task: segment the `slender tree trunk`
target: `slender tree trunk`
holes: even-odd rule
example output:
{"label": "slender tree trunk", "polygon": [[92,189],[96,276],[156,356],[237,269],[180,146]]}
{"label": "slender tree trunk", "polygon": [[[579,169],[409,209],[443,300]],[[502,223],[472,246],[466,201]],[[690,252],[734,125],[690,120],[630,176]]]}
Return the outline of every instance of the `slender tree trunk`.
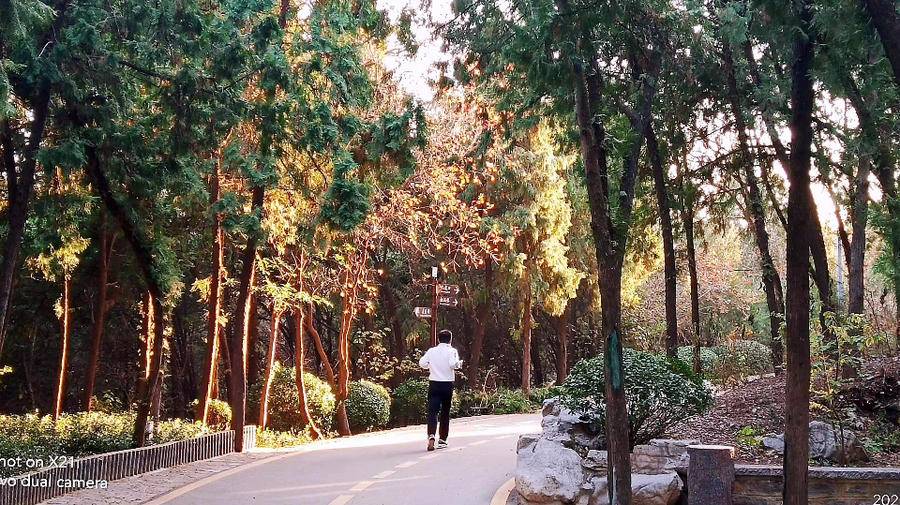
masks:
{"label": "slender tree trunk", "polygon": [[330,386],[334,389],[337,387],[335,375],[328,355],[323,345],[321,337],[313,322],[314,309],[310,304],[309,316],[303,318],[303,323],[310,334],[313,340],[316,351],[323,368],[326,379]]}
{"label": "slender tree trunk", "polygon": [[811,240],[810,231],[814,224],[811,219],[813,209],[810,182],[811,149],[813,134],[811,125],[814,106],[814,96],[811,70],[814,58],[812,12],[812,0],[795,0],[794,5],[800,25],[795,32],[791,95],[791,125],[792,135],[790,159],[788,170],[789,181],[787,251],[787,352],[785,440],[783,497],[785,505],[808,505],[808,459],[809,455],[808,436],[810,390],[810,297],[808,277]]}
{"label": "slender tree trunk", "polygon": [[[693,371],[698,374],[702,373],[701,349],[699,289],[694,232],[694,227],[693,208],[687,211],[688,203],[685,203],[686,209],[682,214],[686,243],[691,305],[692,334],[693,350]],[[691,207],[694,202],[690,202]]]}
{"label": "slender tree trunk", "polygon": [[648,153],[653,175],[663,243],[665,288],[665,308],[666,330],[665,347],[667,356],[673,358],[677,356],[678,338],[677,309],[677,276],[675,256],[674,240],[667,185],[667,178],[659,148],[658,141],[652,126],[649,122],[646,134]]}
{"label": "slender tree trunk", "polygon": [[247,363],[247,385],[255,384],[259,378],[259,354],[258,349],[259,345],[259,309],[257,301],[258,298],[256,294],[251,292],[248,326]]}
{"label": "slender tree trunk", "polygon": [[295,318],[296,322],[295,327],[295,381],[298,392],[298,398],[299,402],[298,406],[302,423],[307,426],[311,437],[315,439],[321,438],[321,433],[310,413],[309,410],[305,386],[305,336],[303,319],[306,317],[302,307],[295,309]]}
{"label": "slender tree trunk", "polygon": [[107,231],[106,220],[106,213],[101,209],[98,230],[99,247],[97,289],[97,297],[92,330],[90,361],[87,370],[83,402],[86,411],[90,412],[93,406],[92,398],[94,393],[95,383],[99,367],[102,340],[105,324],[106,313],[109,307],[107,297],[109,264],[111,257],[111,251],[109,235]]}
{"label": "slender tree trunk", "polygon": [[568,351],[569,341],[571,337],[571,324],[572,308],[573,300],[566,303],[566,307],[562,314],[556,320],[556,331],[558,339],[558,346],[556,356],[556,384],[561,385],[565,380],[568,375]]}
{"label": "slender tree trunk", "polygon": [[[217,389],[217,372],[220,350],[219,342],[220,338],[220,328],[219,319],[222,302],[222,288],[221,283],[224,258],[224,233],[222,227],[222,216],[217,212],[213,219],[213,234],[214,238],[212,267],[210,277],[209,297],[207,303],[207,334],[206,349],[200,387],[200,394],[194,418],[204,423],[208,422],[209,401],[214,395],[212,390]],[[216,204],[220,197],[220,168],[219,161],[215,160],[210,187],[210,205]]]}
{"label": "slender tree trunk", "polygon": [[885,53],[893,71],[895,83],[900,89],[900,15],[897,11],[896,0],[861,0],[864,9],[879,34]]}
{"label": "slender tree trunk", "polygon": [[65,273],[63,283],[63,290],[61,306],[62,310],[60,317],[61,335],[60,358],[59,370],[56,390],[53,417],[54,421],[58,420],[63,410],[67,387],[68,363],[69,362],[71,321],[71,280],[69,275]]}
{"label": "slender tree trunk", "polygon": [[471,346],[467,372],[468,383],[470,388],[475,389],[478,387],[480,378],[480,369],[485,339],[486,330],[490,314],[493,285],[493,262],[489,259],[485,262],[484,277],[485,288],[484,296],[479,297],[475,310],[473,337]]}
{"label": "slender tree trunk", "polygon": [[261,396],[259,404],[259,411],[258,426],[262,428],[267,428],[268,412],[268,405],[269,395],[273,377],[273,373],[276,360],[279,330],[280,330],[281,311],[273,304],[271,312],[270,332],[263,385],[261,389]]}
{"label": "slender tree trunk", "polygon": [[[250,300],[255,274],[256,258],[259,239],[257,233],[252,233],[249,237],[242,256],[242,270],[239,281],[239,290],[236,306],[236,320],[230,329],[231,373],[231,379],[229,385],[232,415],[231,427],[235,434],[235,452],[243,452],[243,431],[246,413],[248,337],[251,305]],[[264,188],[257,186],[252,189],[252,208],[254,212],[262,213],[264,201]]]}
{"label": "slender tree trunk", "polygon": [[524,296],[521,321],[522,354],[521,387],[523,392],[526,396],[530,395],[531,389],[532,362],[532,291],[530,277],[530,273],[526,273],[526,279],[523,286],[524,292]]}
{"label": "slender tree trunk", "polygon": [[776,373],[780,373],[783,361],[783,349],[780,331],[784,310],[784,304],[780,278],[770,252],[769,235],[766,228],[765,213],[762,197],[752,160],[741,98],[742,94],[736,80],[732,51],[730,45],[725,42],[723,52],[723,64],[727,83],[729,103],[734,117],[740,151],[740,159],[739,164],[742,168],[747,192],[747,207],[752,219],[753,232],[759,256],[762,280],[769,314],[771,359]]}
{"label": "slender tree trunk", "polygon": [[150,417],[153,397],[157,394],[157,390],[160,386],[161,368],[161,361],[164,342],[164,314],[162,304],[156,296],[151,296],[152,318],[152,347],[148,349],[149,353],[145,378],[138,383],[137,404],[137,414],[135,423],[134,440],[136,446],[141,447],[146,443],[148,421]]}

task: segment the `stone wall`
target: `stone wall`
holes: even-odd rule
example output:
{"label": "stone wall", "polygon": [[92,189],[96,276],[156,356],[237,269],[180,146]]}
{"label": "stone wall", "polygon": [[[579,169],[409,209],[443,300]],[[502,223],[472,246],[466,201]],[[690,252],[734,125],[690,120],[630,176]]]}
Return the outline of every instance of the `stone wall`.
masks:
{"label": "stone wall", "polygon": [[[896,503],[892,497],[883,502],[878,500],[879,495],[900,495],[900,468],[856,468],[812,467],[809,473],[809,505],[868,505],[884,503]],[[781,505],[782,481],[782,468],[778,466],[735,465],[734,505]]]}

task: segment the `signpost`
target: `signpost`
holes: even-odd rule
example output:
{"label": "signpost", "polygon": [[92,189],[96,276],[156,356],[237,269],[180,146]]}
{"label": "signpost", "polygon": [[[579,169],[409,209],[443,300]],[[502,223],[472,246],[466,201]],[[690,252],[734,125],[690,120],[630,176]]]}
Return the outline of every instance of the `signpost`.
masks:
{"label": "signpost", "polygon": [[437,346],[437,336],[438,314],[439,307],[446,307],[453,308],[459,306],[459,299],[460,287],[457,285],[438,283],[439,268],[435,265],[432,269],[432,307],[417,307],[413,310],[417,318],[429,318],[431,323],[431,346]]}

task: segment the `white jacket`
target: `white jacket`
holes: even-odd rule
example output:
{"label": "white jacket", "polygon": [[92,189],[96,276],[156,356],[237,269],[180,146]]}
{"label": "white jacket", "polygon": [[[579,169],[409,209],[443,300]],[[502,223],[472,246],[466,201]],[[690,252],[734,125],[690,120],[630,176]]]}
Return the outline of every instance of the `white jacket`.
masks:
{"label": "white jacket", "polygon": [[455,370],[460,369],[463,362],[459,358],[457,350],[448,343],[442,343],[429,349],[422,357],[419,361],[421,367],[429,370],[429,380],[443,382],[453,382],[455,378]]}

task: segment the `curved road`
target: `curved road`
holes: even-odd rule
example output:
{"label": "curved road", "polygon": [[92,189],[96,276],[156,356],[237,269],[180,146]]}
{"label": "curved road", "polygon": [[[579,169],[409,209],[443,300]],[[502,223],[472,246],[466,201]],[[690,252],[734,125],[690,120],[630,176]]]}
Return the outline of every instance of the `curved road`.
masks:
{"label": "curved road", "polygon": [[518,435],[540,431],[540,416],[534,414],[486,416],[451,421],[449,448],[429,453],[425,451],[425,431],[422,425],[312,444],[304,450],[285,453],[214,475],[148,502],[153,505],[205,505],[215,503],[234,505],[346,505],[488,505],[497,490],[511,479],[515,464],[515,448]]}

